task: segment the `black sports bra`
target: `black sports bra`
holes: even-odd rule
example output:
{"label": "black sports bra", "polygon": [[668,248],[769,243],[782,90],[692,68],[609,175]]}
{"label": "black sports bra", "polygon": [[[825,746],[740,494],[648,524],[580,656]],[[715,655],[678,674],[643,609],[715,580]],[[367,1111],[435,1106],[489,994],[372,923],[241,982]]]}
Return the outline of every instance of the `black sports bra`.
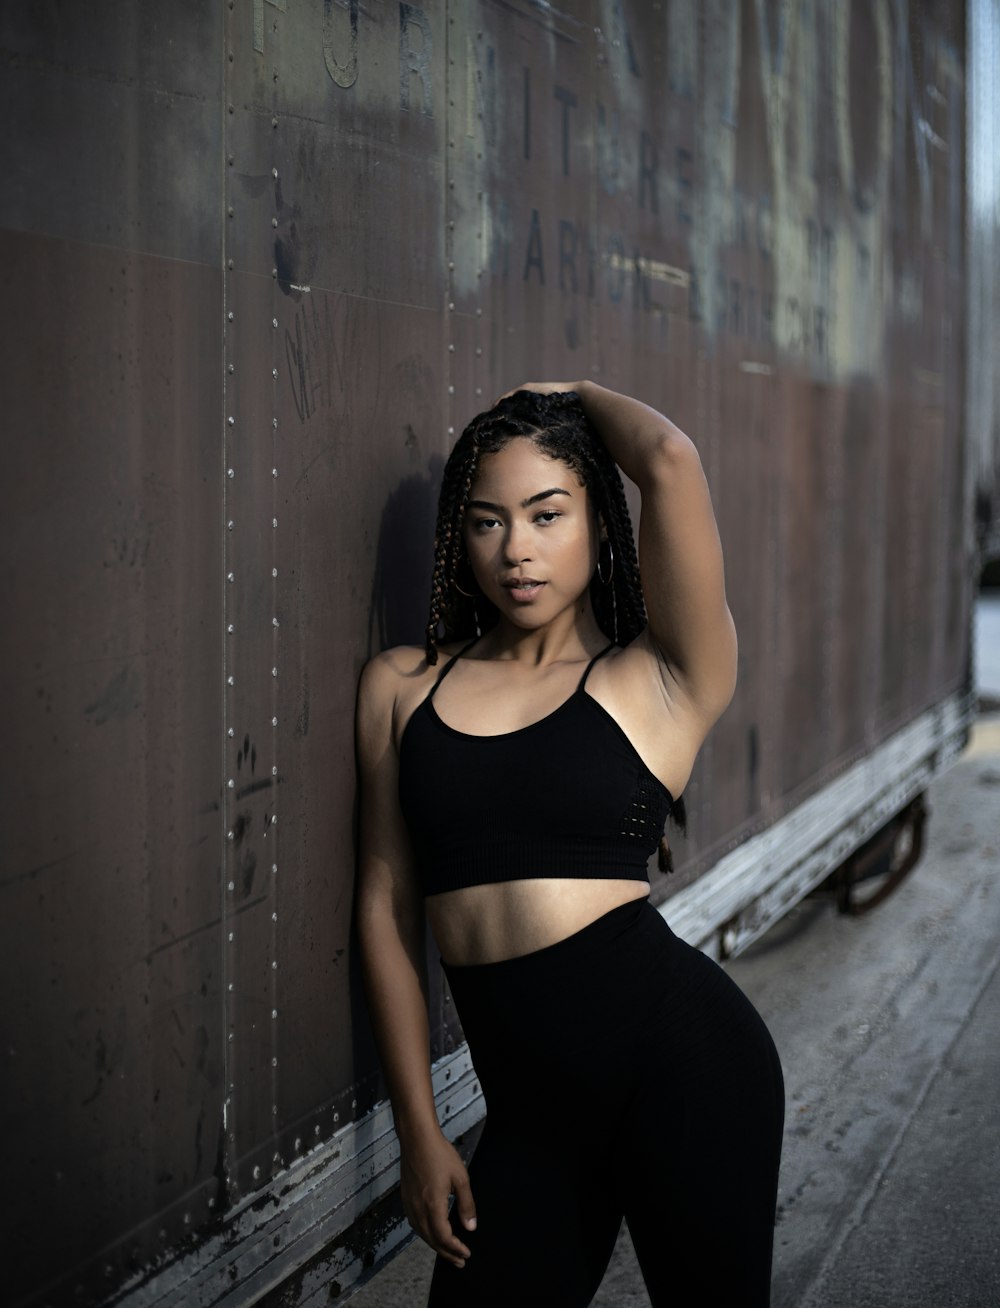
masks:
{"label": "black sports bra", "polygon": [[460,732],[439,719],[432,698],[444,677],[474,641],[448,661],[431,690],[410,717],[400,743],[399,802],[410,833],[421,891],[426,896],[479,884],[538,877],[647,879],[647,860],[657,848],[674,799],[662,782],[649,770],[618,723],[584,688],[593,664],[614,646],[604,649],[588,665],[574,693],[549,715],[520,729],[500,735],[480,736]]}

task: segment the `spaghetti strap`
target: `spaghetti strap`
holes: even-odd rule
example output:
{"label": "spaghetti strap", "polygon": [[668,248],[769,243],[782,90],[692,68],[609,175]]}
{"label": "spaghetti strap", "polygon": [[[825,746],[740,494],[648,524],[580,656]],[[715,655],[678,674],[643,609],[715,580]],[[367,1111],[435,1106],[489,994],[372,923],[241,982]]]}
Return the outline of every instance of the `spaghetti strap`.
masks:
{"label": "spaghetti strap", "polygon": [[595,663],[606,654],[614,647],[614,643],[612,642],[591,659],[584,672],[578,686],[578,692],[582,692],[592,669]]}
{"label": "spaghetti strap", "polygon": [[426,701],[431,700],[441,682],[452,668],[459,658],[463,656],[481,637],[477,636],[454,655],[449,660],[438,675],[429,693],[426,697]]}

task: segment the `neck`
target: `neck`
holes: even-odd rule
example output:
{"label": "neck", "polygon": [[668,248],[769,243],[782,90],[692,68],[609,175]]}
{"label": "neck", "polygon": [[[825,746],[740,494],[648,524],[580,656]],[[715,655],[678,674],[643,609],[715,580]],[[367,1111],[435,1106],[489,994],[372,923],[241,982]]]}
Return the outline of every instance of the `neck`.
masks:
{"label": "neck", "polygon": [[572,662],[591,657],[607,646],[608,640],[598,625],[590,604],[589,596],[585,596],[574,609],[564,612],[542,627],[528,629],[514,624],[501,615],[496,626],[484,635],[477,646],[483,658],[509,660],[537,666],[562,662]]}

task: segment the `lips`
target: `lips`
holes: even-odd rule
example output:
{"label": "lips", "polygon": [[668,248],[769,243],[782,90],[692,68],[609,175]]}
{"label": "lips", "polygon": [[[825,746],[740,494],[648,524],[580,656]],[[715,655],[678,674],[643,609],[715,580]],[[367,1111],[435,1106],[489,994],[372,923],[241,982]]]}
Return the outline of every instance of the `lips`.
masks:
{"label": "lips", "polygon": [[546,583],[537,579],[526,577],[511,579],[502,583],[514,600],[520,603],[530,602],[539,594],[542,588]]}

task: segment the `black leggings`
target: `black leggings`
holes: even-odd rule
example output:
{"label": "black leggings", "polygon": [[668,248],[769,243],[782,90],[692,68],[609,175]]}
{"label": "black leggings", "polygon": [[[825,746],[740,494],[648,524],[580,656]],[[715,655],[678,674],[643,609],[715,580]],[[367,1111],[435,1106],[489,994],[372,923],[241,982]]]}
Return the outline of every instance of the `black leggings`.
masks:
{"label": "black leggings", "polygon": [[721,1303],[734,1308],[768,1305],[784,1101],[783,1073],[771,1035],[751,1002],[718,964],[678,938],[646,898],[617,907],[563,941],[500,963],[444,967],[487,1104],[487,1119],[469,1168],[478,1221],[476,1232],[465,1231],[452,1204],[451,1225],[472,1252],[463,1269],[436,1258],[428,1307],[576,1308],[590,1303],[603,1276],[625,1217],[653,1308]]}

